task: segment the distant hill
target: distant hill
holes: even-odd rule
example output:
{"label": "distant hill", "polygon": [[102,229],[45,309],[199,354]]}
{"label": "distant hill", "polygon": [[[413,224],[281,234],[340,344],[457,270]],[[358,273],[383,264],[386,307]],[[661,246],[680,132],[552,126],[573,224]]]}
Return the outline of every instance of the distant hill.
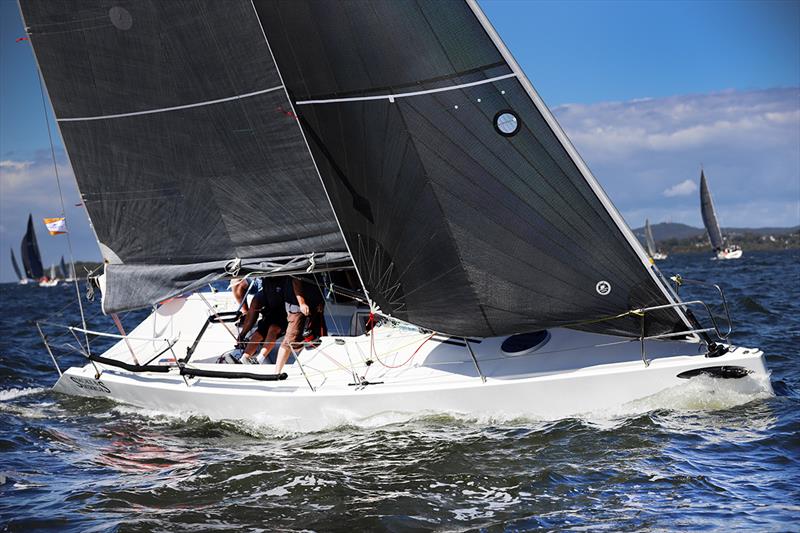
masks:
{"label": "distant hill", "polygon": [[[796,248],[800,247],[800,226],[777,228],[773,227],[761,228],[723,228],[722,232],[726,238],[748,250],[762,250]],[[707,235],[705,229],[678,223],[658,223],[651,226],[654,238],[659,248],[668,253],[678,253],[710,248]],[[639,240],[644,244],[644,227],[632,230]]]}
{"label": "distant hill", "polygon": [[[706,232],[704,228],[698,228],[684,224],[678,223],[659,223],[651,225],[653,236],[656,241],[662,241],[672,239],[683,239],[702,236],[705,236]],[[759,236],[772,235],[776,237],[780,235],[786,235],[800,231],[800,226],[794,227],[737,228],[722,228],[723,234],[727,236],[750,234]],[[640,239],[644,239],[644,226],[633,230],[635,235]]]}

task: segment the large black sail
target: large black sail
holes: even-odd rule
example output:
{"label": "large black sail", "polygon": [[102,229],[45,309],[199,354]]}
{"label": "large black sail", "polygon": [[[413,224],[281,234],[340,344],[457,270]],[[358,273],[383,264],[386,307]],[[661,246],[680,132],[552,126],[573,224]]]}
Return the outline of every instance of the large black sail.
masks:
{"label": "large black sail", "polygon": [[350,264],[346,248],[279,78],[250,0],[215,2],[185,0],[155,1],[80,1],[20,0],[23,16],[88,213],[108,267],[103,309],[111,311],[144,306],[219,277],[226,272],[261,270],[289,263],[289,270]]}
{"label": "large black sail", "polygon": [[29,215],[26,232],[21,243],[21,258],[23,263],[23,267],[27,278],[37,280],[44,276],[44,271],[33,222],[32,215]]}
{"label": "large black sail", "polygon": [[16,276],[17,276],[18,280],[22,280],[23,278],[14,253],[13,249],[10,250],[11,254],[11,260],[12,266]]}
{"label": "large black sail", "polygon": [[[639,307],[669,303],[668,297],[603,201],[589,182],[469,4],[460,1],[368,0],[357,2],[255,1],[258,14],[340,223],[354,261],[371,299],[383,312],[432,329],[455,335],[498,335],[560,325],[636,336],[642,331],[639,317],[609,318]],[[647,333],[662,333],[684,327],[674,310],[647,316]]]}
{"label": "large black sail", "polygon": [[704,224],[707,230],[712,247],[716,250],[720,250],[723,245],[723,239],[721,231],[714,207],[711,195],[704,172],[701,170],[700,188],[701,212]]}

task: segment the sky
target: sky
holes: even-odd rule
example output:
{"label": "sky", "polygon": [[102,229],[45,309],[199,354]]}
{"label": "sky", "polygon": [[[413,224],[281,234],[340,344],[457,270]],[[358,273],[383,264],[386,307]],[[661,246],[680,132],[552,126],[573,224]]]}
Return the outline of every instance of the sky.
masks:
{"label": "sky", "polygon": [[[630,226],[640,227],[648,217],[653,222],[669,221],[701,226],[698,192],[700,166],[706,171],[723,227],[794,226],[800,224],[800,1],[692,1],[646,2],[481,0],[484,11]],[[47,236],[41,218],[60,215],[61,208],[35,65],[29,42],[14,42],[25,35],[15,0],[0,0],[0,256],[11,247],[17,252],[29,211],[33,213],[45,265],[68,255],[65,236]],[[73,249],[77,260],[99,260],[100,256],[87,220],[61,140],[49,114]],[[0,259],[0,282],[14,278],[8,259]]]}

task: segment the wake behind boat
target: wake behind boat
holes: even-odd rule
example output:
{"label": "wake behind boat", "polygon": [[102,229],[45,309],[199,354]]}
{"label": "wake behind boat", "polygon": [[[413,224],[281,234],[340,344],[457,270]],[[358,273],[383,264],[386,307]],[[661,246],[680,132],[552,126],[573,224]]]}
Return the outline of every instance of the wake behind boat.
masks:
{"label": "wake behind boat", "polygon": [[742,257],[743,252],[739,245],[727,244],[722,234],[707,181],[703,170],[701,170],[701,183],[700,188],[701,210],[702,217],[713,249],[715,253],[715,259],[719,260],[738,259]]}
{"label": "wake behind boat", "polygon": [[[120,328],[117,345],[100,356],[83,347],[89,364],[64,371],[55,389],[70,394],[107,397],[163,411],[180,410],[227,418],[278,416],[311,427],[325,417],[364,417],[387,411],[455,411],[479,414],[512,413],[554,418],[617,405],[654,394],[700,374],[752,383],[771,391],[762,351],[723,344],[730,328],[720,328],[703,301],[682,301],[651,261],[474,1],[442,3],[379,1],[357,4],[248,1],[204,4],[187,18],[184,4],[156,3],[109,6],[106,24],[98,23],[98,10],[78,2],[21,1],[22,12],[105,264],[99,280],[104,309]],[[229,292],[198,292],[219,279],[294,276],[316,283],[329,331],[312,340],[286,328],[293,359],[287,366],[224,364],[242,337],[240,307]],[[156,310],[131,333],[125,333],[114,314],[147,306]],[[350,271],[356,283],[340,302],[332,278]],[[285,302],[288,316],[312,313],[296,293],[296,303]],[[77,336],[110,336],[83,326],[70,328]]]}

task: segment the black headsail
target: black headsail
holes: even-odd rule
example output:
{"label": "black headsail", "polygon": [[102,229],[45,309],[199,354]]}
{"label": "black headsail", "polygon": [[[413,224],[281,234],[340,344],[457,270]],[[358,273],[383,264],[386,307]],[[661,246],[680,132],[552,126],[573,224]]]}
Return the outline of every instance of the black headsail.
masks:
{"label": "black headsail", "polygon": [[[254,1],[259,17],[366,290],[382,312],[451,335],[498,335],[560,325],[635,336],[642,330],[638,316],[609,319],[635,308],[670,303],[670,296],[647,264],[645,253],[572,149],[474,3],[457,1],[365,0],[360,2]],[[661,333],[686,328],[676,310],[647,315],[647,333]]]}
{"label": "black headsail", "polygon": [[23,278],[14,253],[13,249],[10,250],[11,254],[11,261],[13,269],[17,277],[20,282]]}
{"label": "black headsail", "polygon": [[702,217],[712,246],[714,250],[720,250],[723,246],[723,238],[706,178],[702,169],[701,171],[700,188],[701,210]]}
{"label": "black headsail", "polygon": [[33,222],[32,215],[29,215],[26,232],[21,243],[21,257],[26,276],[28,278],[38,280],[44,276],[44,271]]}
{"label": "black headsail", "polygon": [[103,302],[106,312],[141,307],[216,279],[228,272],[266,270],[287,264],[286,272],[350,265],[349,256],[276,70],[250,0],[224,1],[80,1],[20,0],[21,10],[79,187],[106,262],[107,282]]}

